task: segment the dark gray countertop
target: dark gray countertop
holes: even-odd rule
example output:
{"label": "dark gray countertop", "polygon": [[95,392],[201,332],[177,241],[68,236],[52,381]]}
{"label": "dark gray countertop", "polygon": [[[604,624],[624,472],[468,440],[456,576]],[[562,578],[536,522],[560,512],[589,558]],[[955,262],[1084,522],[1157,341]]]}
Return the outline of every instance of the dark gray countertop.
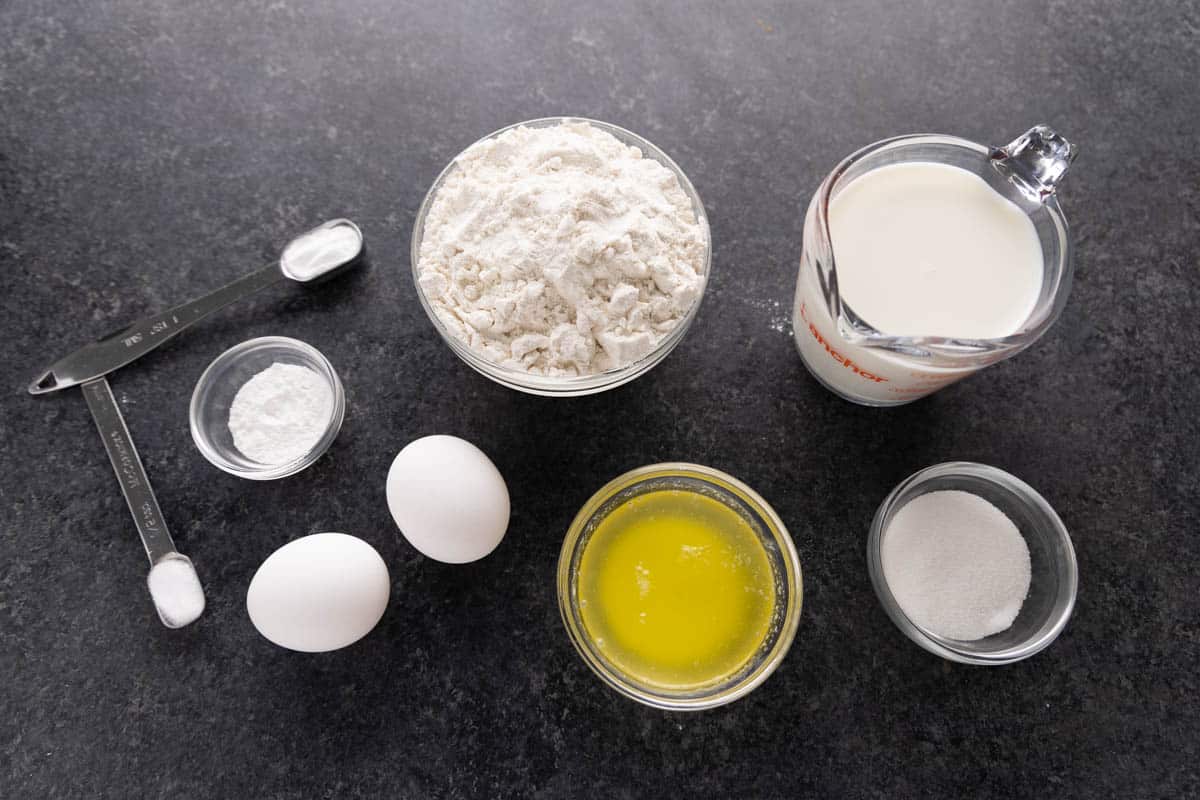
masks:
{"label": "dark gray countertop", "polygon": [[[1195,3],[986,3],[520,4],[221,2],[0,0],[0,302],[8,353],[0,428],[4,524],[0,555],[0,795],[6,798],[629,797],[935,796],[1178,797],[1200,793],[1198,507],[1200,158],[1197,154],[1200,12]],[[580,114],[624,125],[662,146],[692,178],[711,215],[715,271],[696,324],[679,348],[647,377],[604,395],[565,401],[524,396],[495,385],[457,361],[423,316],[409,274],[410,225],[425,190],[446,161],[480,135],[514,121],[554,114]],[[824,392],[804,371],[787,330],[804,205],[825,173],[850,150],[887,135],[932,129],[999,144],[1044,120],[1084,149],[1061,193],[1077,242],[1074,293],[1058,325],[1029,351],[924,401],[896,410],[859,409]],[[658,460],[694,460],[734,473],[763,493],[790,526],[805,568],[804,613],[795,646],[777,673],[752,695],[722,710],[684,716],[645,709],[602,687],[573,652],[558,620],[553,577],[561,539],[577,507],[618,472]],[[952,458],[991,462],[1027,480],[1053,502],[1073,534],[1082,577],[1075,618],[1052,648],[1014,667],[973,669],[943,662],[904,639],[877,604],[866,573],[864,538],[875,507],[896,482],[923,466]],[[289,235],[337,214],[361,224],[374,257],[372,269],[312,293],[275,288],[229,309],[111,380],[181,549],[197,562],[210,605],[198,624],[173,632],[158,624],[144,586],[147,565],[80,394],[30,398],[23,387],[41,367],[88,340],[266,264]],[[314,469],[262,485],[217,472],[194,449],[186,426],[189,392],[205,365],[228,345],[262,334],[292,335],[319,347],[341,372],[350,405],[342,435]],[[388,561],[395,589],[381,626],[356,646],[319,657],[285,652],[257,636],[244,611],[245,589],[259,562],[286,540],[328,529],[367,539]],[[504,545],[484,562],[457,568],[429,562],[398,538],[382,493],[389,460],[410,439],[434,432],[462,435],[488,451],[510,483],[514,517]]]}

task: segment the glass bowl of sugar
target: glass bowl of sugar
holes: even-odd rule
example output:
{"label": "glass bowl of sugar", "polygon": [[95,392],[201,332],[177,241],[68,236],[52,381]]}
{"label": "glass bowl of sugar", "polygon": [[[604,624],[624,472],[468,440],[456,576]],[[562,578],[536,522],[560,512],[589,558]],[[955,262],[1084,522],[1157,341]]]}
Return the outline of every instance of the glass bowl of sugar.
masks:
{"label": "glass bowl of sugar", "polygon": [[339,378],[329,361],[316,348],[293,338],[270,336],[247,340],[225,351],[213,361],[198,380],[191,399],[189,417],[191,433],[197,448],[210,463],[227,473],[252,480],[269,480],[286,477],[307,468],[324,454],[340,431],[345,411],[345,394]]}
{"label": "glass bowl of sugar", "polygon": [[655,144],[616,125],[579,117],[549,117],[516,123],[486,135],[455,157],[435,179],[417,213],[411,239],[411,267],[418,298],[434,328],[459,359],[493,381],[525,393],[555,397],[587,395],[618,387],[652,370],[682,341],[697,313],[711,272],[711,233],[701,198],[681,168]]}
{"label": "glass bowl of sugar", "polygon": [[886,613],[905,635],[924,649],[949,660],[974,665],[1004,665],[1028,658],[1051,644],[1063,630],[1074,608],[1078,581],[1077,561],[1069,535],[1057,513],[1032,487],[1001,469],[973,462],[948,462],[922,469],[898,485],[880,505],[871,526],[866,550],[872,585]]}

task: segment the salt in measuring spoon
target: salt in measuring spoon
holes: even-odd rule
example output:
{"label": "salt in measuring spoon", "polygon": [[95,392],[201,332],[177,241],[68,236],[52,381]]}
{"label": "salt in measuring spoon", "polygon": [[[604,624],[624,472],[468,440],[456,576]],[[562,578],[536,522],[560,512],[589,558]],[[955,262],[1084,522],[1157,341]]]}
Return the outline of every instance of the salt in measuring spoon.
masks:
{"label": "salt in measuring spoon", "polygon": [[36,378],[28,387],[29,394],[40,395],[77,385],[102,376],[141,357],[208,315],[241,298],[265,288],[284,278],[303,284],[318,283],[361,263],[363,252],[363,237],[357,226],[348,219],[334,219],[292,239],[283,249],[278,261],[200,298],[147,318],[78,350],[59,361]]}
{"label": "salt in measuring spoon", "polygon": [[177,552],[145,471],[106,378],[102,377],[83,383],[82,390],[115,472],[151,564],[148,585],[161,621],[169,628],[180,628],[192,622],[200,616],[205,606],[203,591],[190,558]]}

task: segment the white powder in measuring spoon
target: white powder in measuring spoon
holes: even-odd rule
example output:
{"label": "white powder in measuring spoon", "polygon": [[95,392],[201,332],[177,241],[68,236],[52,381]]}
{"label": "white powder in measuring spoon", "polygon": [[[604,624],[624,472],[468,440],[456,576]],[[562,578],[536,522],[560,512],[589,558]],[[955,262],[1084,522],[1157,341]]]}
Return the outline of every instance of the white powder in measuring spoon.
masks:
{"label": "white powder in measuring spoon", "polygon": [[882,537],[881,554],[883,574],[890,590],[903,612],[920,627],[945,638],[972,641],[1008,629],[1016,618],[1027,595],[1032,575],[1028,546],[1014,523],[998,508],[978,495],[955,489],[922,494],[904,505],[893,517]]}
{"label": "white powder in measuring spoon", "polygon": [[705,233],[676,175],[657,161],[585,121],[538,128],[518,127],[465,150],[434,197],[424,224],[418,259],[419,285],[437,317],[452,334],[488,360],[530,373],[553,376],[587,375],[626,365],[648,355],[681,321],[700,296],[704,283]]}
{"label": "white powder in measuring spoon", "polygon": [[305,455],[318,441],[326,430],[332,411],[334,398],[328,383],[323,377],[307,367],[293,364],[275,363],[255,375],[238,390],[230,407],[229,427],[236,448],[249,459],[271,465],[283,464]]}
{"label": "white powder in measuring spoon", "polygon": [[174,629],[189,624],[201,615],[205,607],[205,595],[194,568],[189,560],[175,556],[168,556],[154,564],[148,576],[148,585],[156,608],[163,622]]}

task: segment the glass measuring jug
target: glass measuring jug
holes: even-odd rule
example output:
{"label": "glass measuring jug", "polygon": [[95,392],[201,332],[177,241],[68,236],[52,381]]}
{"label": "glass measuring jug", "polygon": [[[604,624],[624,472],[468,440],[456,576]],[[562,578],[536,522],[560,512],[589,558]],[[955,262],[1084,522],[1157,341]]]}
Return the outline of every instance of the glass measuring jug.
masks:
{"label": "glass measuring jug", "polygon": [[[1057,318],[1068,297],[1072,270],[1070,237],[1067,222],[1053,192],[1077,153],[1076,147],[1045,125],[1038,125],[1000,149],[948,135],[924,134],[896,137],[872,144],[847,157],[826,177],[808,205],[803,232],[803,244],[793,311],[794,336],[802,361],[817,380],[840,397],[865,405],[890,406],[911,402],[1023,350],[1039,338]],[[829,217],[831,200],[855,179],[884,166],[909,163],[944,164],[972,173],[1023,212],[1033,224],[1041,250],[1043,275],[1040,290],[1031,313],[1014,333],[990,339],[892,335],[857,315],[839,291],[837,260],[838,243],[832,235]]]}

